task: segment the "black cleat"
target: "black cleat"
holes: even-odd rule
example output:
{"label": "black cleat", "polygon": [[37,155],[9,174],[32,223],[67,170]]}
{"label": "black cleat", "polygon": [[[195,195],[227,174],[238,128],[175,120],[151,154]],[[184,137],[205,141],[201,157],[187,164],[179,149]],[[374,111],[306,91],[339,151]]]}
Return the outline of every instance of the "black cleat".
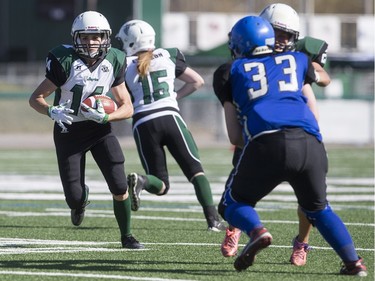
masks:
{"label": "black cleat", "polygon": [[123,248],[132,249],[144,249],[144,245],[140,243],[131,235],[120,238],[122,239],[121,240],[122,246]]}
{"label": "black cleat", "polygon": [[146,181],[144,177],[135,173],[130,173],[127,178],[129,189],[129,193],[131,200],[131,207],[132,211],[136,211],[139,209],[140,205],[140,197],[141,193],[144,188],[145,182]]}
{"label": "black cleat", "polygon": [[78,226],[81,224],[84,218],[85,212],[85,207],[90,203],[88,200],[89,189],[87,185],[85,185],[85,193],[86,197],[83,204],[81,208],[75,209],[71,209],[71,221],[73,225]]}

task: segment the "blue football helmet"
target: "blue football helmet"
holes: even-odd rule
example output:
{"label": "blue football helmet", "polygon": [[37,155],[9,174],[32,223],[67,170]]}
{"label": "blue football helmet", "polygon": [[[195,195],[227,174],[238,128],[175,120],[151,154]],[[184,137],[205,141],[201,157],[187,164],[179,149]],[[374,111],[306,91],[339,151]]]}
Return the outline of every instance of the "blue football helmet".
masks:
{"label": "blue football helmet", "polygon": [[248,57],[267,54],[272,53],[274,48],[275,40],[275,36],[273,28],[269,22],[258,16],[246,16],[238,21],[233,27],[230,33],[229,47],[235,55],[236,58],[243,57]]}

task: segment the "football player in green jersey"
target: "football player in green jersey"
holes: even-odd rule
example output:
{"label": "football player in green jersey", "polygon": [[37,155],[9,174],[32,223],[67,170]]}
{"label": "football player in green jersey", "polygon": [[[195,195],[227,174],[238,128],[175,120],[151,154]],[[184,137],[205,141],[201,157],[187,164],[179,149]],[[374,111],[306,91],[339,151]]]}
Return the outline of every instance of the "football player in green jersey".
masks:
{"label": "football player in green jersey", "polygon": [[[182,53],[176,48],[155,48],[155,30],[147,22],[139,20],[132,20],[124,24],[116,36],[122,44],[128,58],[128,66],[125,77],[126,84],[131,94],[134,106],[133,127],[133,132],[140,158],[146,175],[139,175],[133,172],[128,176],[129,182],[129,191],[132,198],[132,210],[137,211],[140,205],[140,197],[142,190],[161,196],[168,193],[170,186],[165,150],[169,150],[188,180],[193,185],[197,198],[203,209],[209,231],[218,231],[225,230],[225,226],[221,221],[213,200],[210,184],[205,174],[200,160],[197,146],[185,122],[181,116],[178,104],[178,100],[191,94],[204,84],[204,80],[198,73],[188,66]],[[174,84],[177,78],[183,85],[175,90]]]}
{"label": "football player in green jersey", "polygon": [[[66,202],[71,210],[71,220],[73,225],[78,226],[82,223],[88,201],[89,190],[85,182],[85,171],[86,153],[90,151],[105,179],[112,194],[114,213],[120,230],[122,247],[134,249],[145,248],[131,235],[131,209],[126,176],[124,168],[125,159],[120,145],[111,128],[111,122],[130,118],[134,111],[129,94],[124,83],[125,61],[125,54],[121,51],[111,47],[110,41],[111,29],[107,20],[102,14],[92,11],[87,11],[77,16],[72,25],[71,33],[73,40],[73,45],[61,45],[51,50],[47,57],[45,78],[32,94],[29,100],[30,106],[40,113],[48,116],[55,121],[53,134],[57,157],[60,176],[63,187]],[[119,108],[111,114],[106,114],[99,100],[96,108],[91,108],[82,103],[87,98],[94,95],[106,95],[110,90]],[[47,103],[46,98],[55,93],[53,106]]]}

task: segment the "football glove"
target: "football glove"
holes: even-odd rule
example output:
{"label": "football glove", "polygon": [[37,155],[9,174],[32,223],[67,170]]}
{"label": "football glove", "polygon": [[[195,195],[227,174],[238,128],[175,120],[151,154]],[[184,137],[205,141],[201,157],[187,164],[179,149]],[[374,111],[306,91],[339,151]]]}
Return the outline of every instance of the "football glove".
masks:
{"label": "football glove", "polygon": [[103,105],[100,99],[99,99],[95,101],[97,106],[96,108],[92,108],[84,103],[81,103],[81,108],[85,109],[86,110],[81,110],[82,115],[86,118],[90,120],[94,121],[101,124],[104,124],[108,122],[109,115],[105,113]]}
{"label": "football glove", "polygon": [[63,123],[70,125],[72,124],[73,117],[68,114],[74,113],[74,110],[71,109],[66,107],[70,102],[70,100],[67,100],[67,101],[56,106],[49,106],[48,109],[48,116],[53,120],[62,128],[63,132],[67,132],[67,128],[66,127]]}

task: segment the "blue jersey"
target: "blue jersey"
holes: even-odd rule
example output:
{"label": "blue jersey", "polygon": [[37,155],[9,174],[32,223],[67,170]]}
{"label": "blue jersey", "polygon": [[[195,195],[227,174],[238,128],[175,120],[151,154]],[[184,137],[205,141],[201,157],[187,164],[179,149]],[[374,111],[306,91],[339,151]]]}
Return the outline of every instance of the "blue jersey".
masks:
{"label": "blue jersey", "polygon": [[305,82],[314,77],[313,68],[309,59],[305,54],[298,52],[285,52],[276,55],[260,57],[238,59],[233,62],[230,74],[230,81],[232,89],[232,96],[233,102],[237,108],[239,116],[243,126],[246,137],[250,139],[262,134],[269,133],[285,128],[298,127],[302,128],[307,132],[313,135],[320,141],[322,140],[317,121],[312,112],[307,105],[307,101],[302,92],[302,88]]}

